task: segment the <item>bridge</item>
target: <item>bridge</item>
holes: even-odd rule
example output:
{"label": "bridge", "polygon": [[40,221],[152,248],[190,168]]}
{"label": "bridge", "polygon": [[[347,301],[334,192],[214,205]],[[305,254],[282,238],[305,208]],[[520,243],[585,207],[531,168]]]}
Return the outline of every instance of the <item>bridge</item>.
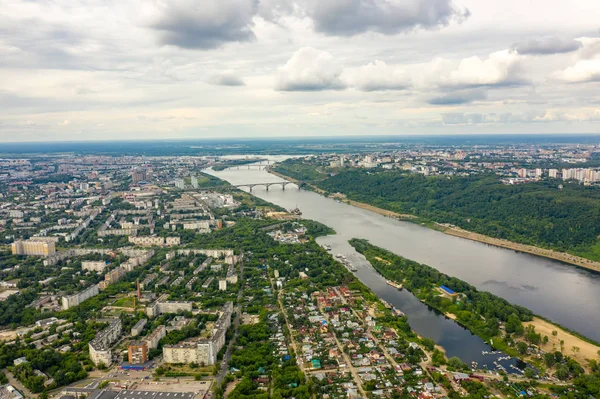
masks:
{"label": "bridge", "polygon": [[293,185],[297,185],[299,189],[303,184],[302,182],[296,183],[291,182],[287,181],[286,181],[281,182],[259,183],[254,183],[235,185],[234,185],[230,187],[237,188],[241,188],[246,187],[248,188],[250,192],[252,192],[254,187],[261,186],[265,186],[267,192],[271,186],[277,186],[277,185],[281,186],[283,191],[285,191],[286,186],[291,184]]}
{"label": "bridge", "polygon": [[235,165],[227,167],[227,169],[236,169],[238,170],[243,169],[252,170],[250,169],[266,170],[270,169],[271,165],[259,164],[248,164],[246,165]]}
{"label": "bridge", "polygon": [[251,193],[254,187],[261,186],[265,188],[267,192],[271,186],[281,186],[283,191],[285,191],[287,185],[296,185],[299,189],[303,187],[307,182],[299,181],[295,182],[287,181],[283,181],[281,182],[276,182],[254,183],[250,183],[234,185],[224,186],[203,187],[199,188],[200,190],[235,189],[248,188]]}

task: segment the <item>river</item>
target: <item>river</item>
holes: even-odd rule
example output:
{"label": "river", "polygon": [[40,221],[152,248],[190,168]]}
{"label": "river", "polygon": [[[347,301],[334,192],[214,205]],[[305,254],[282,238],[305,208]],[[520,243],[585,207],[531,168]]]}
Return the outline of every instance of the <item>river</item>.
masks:
{"label": "river", "polygon": [[[338,202],[309,191],[301,190],[289,184],[284,191],[278,186],[271,186],[268,191],[262,186],[254,187],[252,194],[288,209],[298,207],[303,213],[303,217],[321,222],[336,230],[336,235],[320,238],[318,243],[331,245],[333,254],[342,253],[358,268],[356,275],[379,296],[407,314],[411,327],[421,335],[431,338],[443,347],[449,357],[456,356],[467,362],[476,361],[480,364],[491,364],[489,357],[481,355],[481,351],[489,351],[489,346],[454,322],[434,312],[406,291],[399,291],[387,284],[361,255],[355,252],[348,242],[351,238],[364,238],[376,245],[412,260],[430,265],[445,273],[467,281],[481,290],[489,291],[510,301],[528,308],[534,312],[600,342],[600,275],[552,260],[451,236],[411,223],[394,220],[369,211]],[[241,167],[210,173],[233,184],[277,182],[284,180],[265,171]]]}

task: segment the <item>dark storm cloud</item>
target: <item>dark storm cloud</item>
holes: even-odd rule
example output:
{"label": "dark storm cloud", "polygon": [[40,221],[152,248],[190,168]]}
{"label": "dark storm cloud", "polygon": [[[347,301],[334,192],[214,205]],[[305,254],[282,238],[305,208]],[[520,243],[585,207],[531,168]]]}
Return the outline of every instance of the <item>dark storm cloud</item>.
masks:
{"label": "dark storm cloud", "polygon": [[378,32],[384,34],[393,34],[418,28],[434,28],[447,25],[454,20],[460,22],[468,17],[471,13],[466,9],[460,9],[450,0],[407,0],[400,2],[392,2],[385,0],[306,0],[306,14],[313,20],[316,30],[329,35],[342,36],[350,36],[370,31]]}
{"label": "dark storm cloud", "polygon": [[530,55],[547,55],[568,53],[580,49],[582,46],[581,42],[571,39],[563,39],[556,37],[544,37],[540,38],[536,38],[514,44],[513,47],[519,54]]}
{"label": "dark storm cloud", "polygon": [[485,100],[487,97],[487,93],[482,90],[472,90],[468,91],[449,93],[447,93],[427,100],[427,103],[433,105],[458,105],[467,104],[479,100]]}
{"label": "dark storm cloud", "polygon": [[190,49],[211,49],[220,47],[228,42],[246,42],[255,40],[255,36],[252,30],[254,16],[257,11],[257,2],[252,0],[207,0],[200,2],[189,0],[174,0],[162,4],[157,10],[158,16],[150,23],[150,27],[160,32],[160,39],[162,43]]}

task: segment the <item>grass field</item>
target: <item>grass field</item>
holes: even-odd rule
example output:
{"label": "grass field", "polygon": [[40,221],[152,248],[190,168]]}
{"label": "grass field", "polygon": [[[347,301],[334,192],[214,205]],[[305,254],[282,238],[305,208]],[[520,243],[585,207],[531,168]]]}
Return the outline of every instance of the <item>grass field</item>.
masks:
{"label": "grass field", "polygon": [[124,298],[117,299],[112,305],[112,306],[117,307],[134,307],[134,299],[131,297],[122,297]]}

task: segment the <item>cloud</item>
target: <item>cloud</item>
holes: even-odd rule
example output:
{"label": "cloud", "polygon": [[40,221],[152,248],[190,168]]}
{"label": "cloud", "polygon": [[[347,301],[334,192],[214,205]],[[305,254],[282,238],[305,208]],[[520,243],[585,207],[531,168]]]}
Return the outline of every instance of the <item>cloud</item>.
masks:
{"label": "cloud", "polygon": [[485,59],[475,56],[463,59],[456,69],[443,73],[439,80],[440,85],[450,87],[474,87],[515,86],[526,84],[527,80],[523,76],[523,69],[522,56],[511,50],[504,50],[492,53]]}
{"label": "cloud", "polygon": [[485,119],[485,115],[477,113],[473,114],[457,113],[443,113],[442,116],[442,123],[445,125],[454,125],[473,124],[477,124],[482,123]]}
{"label": "cloud", "polygon": [[163,2],[157,3],[149,26],[160,32],[160,39],[161,43],[189,49],[212,49],[220,47],[229,42],[246,42],[255,40],[253,29],[254,24],[253,18],[257,11],[257,2],[253,0],[205,0],[201,1],[189,0],[170,0]]}
{"label": "cloud", "polygon": [[376,61],[360,67],[353,71],[344,74],[344,78],[353,86],[360,90],[366,91],[404,90],[410,86],[410,79],[406,73],[398,67],[390,66],[381,61]]}
{"label": "cloud", "polygon": [[556,74],[554,76],[561,80],[572,83],[600,82],[600,59],[594,59],[590,60],[581,60],[576,62],[575,64]]}
{"label": "cloud", "polygon": [[317,31],[328,35],[341,36],[351,36],[370,31],[389,35],[420,28],[429,29],[445,26],[454,21],[460,22],[469,17],[470,13],[467,9],[460,9],[450,0],[326,0],[304,0],[303,5],[300,1],[300,6],[304,5],[304,13],[312,20]]}
{"label": "cloud", "polygon": [[209,78],[207,82],[210,84],[220,86],[244,86],[245,84],[243,80],[232,72],[226,72],[214,75]]}
{"label": "cloud", "polygon": [[347,87],[341,79],[342,68],[330,53],[309,47],[305,47],[300,49],[288,60],[286,64],[278,68],[275,89],[281,91],[309,91],[332,90],[341,90]]}
{"label": "cloud", "polygon": [[583,59],[587,59],[600,58],[600,37],[584,37],[577,39],[582,45],[581,51],[578,51],[578,58]]}
{"label": "cloud", "polygon": [[544,37],[532,39],[516,43],[513,45],[513,49],[520,54],[527,55],[545,55],[560,54],[572,52],[579,50],[582,46],[582,42],[571,39],[562,39],[557,37],[548,36]]}
{"label": "cloud", "polygon": [[467,104],[479,100],[485,100],[487,97],[487,93],[482,90],[464,90],[461,91],[446,93],[436,97],[431,98],[426,102],[432,105],[458,105]]}
{"label": "cloud", "polygon": [[583,38],[576,39],[581,43],[581,48],[577,53],[575,63],[563,70],[558,71],[550,76],[554,78],[569,83],[579,83],[600,82],[600,38],[581,37]]}

